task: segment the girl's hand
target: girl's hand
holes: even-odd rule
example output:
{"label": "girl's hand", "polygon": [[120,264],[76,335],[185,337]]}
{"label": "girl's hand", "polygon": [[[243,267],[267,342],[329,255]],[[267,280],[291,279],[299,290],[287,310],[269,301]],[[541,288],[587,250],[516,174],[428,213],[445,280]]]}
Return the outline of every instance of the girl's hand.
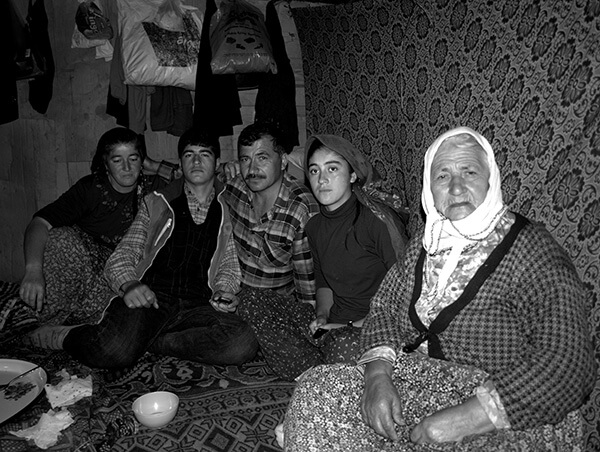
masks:
{"label": "girl's hand", "polygon": [[309,325],[309,329],[312,335],[313,334],[314,334],[317,329],[326,324],[327,324],[327,320],[326,316],[322,315],[316,317],[316,319],[312,321]]}

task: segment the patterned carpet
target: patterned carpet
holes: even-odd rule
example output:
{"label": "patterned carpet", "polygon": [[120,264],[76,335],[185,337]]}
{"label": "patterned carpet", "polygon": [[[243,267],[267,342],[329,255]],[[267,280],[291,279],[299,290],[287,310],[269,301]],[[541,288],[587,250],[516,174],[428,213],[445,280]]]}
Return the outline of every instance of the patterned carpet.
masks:
{"label": "patterned carpet", "polygon": [[135,368],[110,381],[114,375],[105,374],[106,387],[119,399],[125,401],[127,407],[136,397],[149,390],[164,390],[176,393],[180,396],[180,406],[176,418],[165,428],[156,431],[139,425],[137,433],[129,433],[119,438],[110,450],[119,451],[160,451],[164,450],[233,452],[252,451],[275,451],[280,450],[276,444],[273,430],[281,420],[294,387],[291,383],[277,381],[263,361],[259,359],[242,367],[231,366],[227,367],[202,366],[195,363],[168,357],[159,357],[147,354]]}
{"label": "patterned carpet", "polygon": [[[207,366],[174,358],[146,354],[134,367],[118,371],[99,371],[80,365],[63,352],[48,352],[38,349],[29,349],[21,344],[22,334],[37,325],[20,304],[13,302],[17,285],[0,282],[0,357],[42,362],[52,384],[61,379],[54,374],[62,368],[83,378],[91,373],[94,383],[94,396],[80,401],[69,409],[76,422],[63,432],[58,444],[47,450],[59,451],[200,451],[223,452],[260,452],[281,451],[275,440],[274,429],[282,418],[294,387],[292,383],[279,381],[272,373],[260,356],[244,366]],[[157,390],[174,392],[180,397],[180,407],[174,420],[163,429],[150,429],[137,423],[130,408],[132,403],[139,395]],[[34,446],[8,432],[35,425],[39,417],[51,407],[43,394],[32,405],[0,426],[0,451],[15,452],[39,450]]]}
{"label": "patterned carpet", "polygon": [[248,386],[242,388],[228,389],[182,398],[177,416],[167,429],[153,430],[143,427],[135,434],[122,437],[116,442],[111,450],[118,451],[162,451],[167,450],[188,451],[277,451],[281,450],[275,443],[273,431],[282,418],[292,390],[290,384],[280,383]]}

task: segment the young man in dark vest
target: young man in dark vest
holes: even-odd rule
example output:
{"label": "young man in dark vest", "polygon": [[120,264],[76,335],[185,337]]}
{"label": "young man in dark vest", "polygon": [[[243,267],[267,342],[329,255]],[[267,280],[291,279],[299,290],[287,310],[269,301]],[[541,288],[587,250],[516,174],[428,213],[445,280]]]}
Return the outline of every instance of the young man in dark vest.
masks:
{"label": "young man in dark vest", "polygon": [[129,230],[107,262],[104,273],[110,285],[119,296],[112,299],[100,324],[71,327],[52,327],[39,333],[38,344],[50,348],[61,348],[89,367],[114,368],[130,366],[147,351],[202,362],[221,365],[240,364],[253,358],[259,346],[250,327],[238,316],[216,311],[209,302],[214,292],[234,292],[230,271],[237,271],[237,256],[224,256],[225,246],[231,231],[228,209],[222,205],[217,196],[221,189],[215,177],[215,171],[219,163],[220,151],[218,139],[190,129],[180,137],[178,148],[183,177],[161,190],[147,196]]}

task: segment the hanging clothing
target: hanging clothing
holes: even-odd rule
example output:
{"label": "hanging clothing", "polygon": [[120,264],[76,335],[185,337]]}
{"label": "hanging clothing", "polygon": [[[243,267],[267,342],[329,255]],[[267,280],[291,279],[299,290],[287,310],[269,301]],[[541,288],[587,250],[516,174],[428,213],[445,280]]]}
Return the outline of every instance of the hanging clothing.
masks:
{"label": "hanging clothing", "polygon": [[[2,43],[0,51],[0,62],[2,66],[0,85],[0,104],[2,108],[0,112],[0,125],[18,119],[18,93],[16,83],[17,79],[31,79],[29,83],[29,102],[33,109],[39,113],[46,114],[53,92],[53,82],[55,70],[53,56],[48,33],[48,21],[43,0],[30,0],[26,21],[21,17],[11,0],[0,4],[0,23]],[[23,57],[23,61],[18,61],[26,64],[23,71],[17,69],[16,62],[19,57]],[[25,58],[24,53],[31,54],[34,58]]]}
{"label": "hanging clothing", "polygon": [[14,62],[16,47],[15,39],[12,28],[15,22],[12,18],[16,12],[15,12],[11,1],[4,1],[0,3],[0,39],[3,44],[0,47],[0,65],[3,69],[0,72],[0,104],[2,107],[0,110],[0,124],[7,123],[18,119],[18,101],[17,96],[16,73]]}
{"label": "hanging clothing", "polygon": [[165,131],[171,135],[180,136],[193,125],[193,104],[191,94],[187,89],[176,87],[163,87],[157,86],[151,95],[150,100],[150,126],[153,131]]}
{"label": "hanging clothing", "polygon": [[201,35],[201,42],[199,52],[195,88],[194,115],[193,120],[194,128],[200,128],[218,136],[233,135],[233,125],[243,124],[240,111],[241,105],[234,75],[213,75],[210,65],[212,54],[210,46],[210,21],[217,8],[214,0],[207,0],[206,8]]}
{"label": "hanging clothing", "polygon": [[114,47],[115,50],[111,64],[109,78],[110,80],[108,93],[106,113],[117,118],[117,124],[130,129],[139,134],[143,134],[146,129],[146,109],[148,95],[154,92],[154,87],[126,85],[122,61],[122,38],[120,34],[115,38]]}
{"label": "hanging clothing", "polygon": [[46,113],[53,94],[53,83],[55,68],[48,30],[48,19],[43,0],[30,0],[27,20],[32,41],[32,50],[37,63],[42,73],[29,82],[29,101],[33,109],[42,114]]}
{"label": "hanging clothing", "polygon": [[274,59],[277,66],[277,75],[270,72],[262,74],[255,103],[255,113],[256,121],[274,122],[281,131],[284,138],[284,147],[290,151],[299,144],[297,116],[295,97],[295,77],[287,54],[277,11],[275,5],[276,1],[272,0],[267,4],[265,24],[270,38]]}

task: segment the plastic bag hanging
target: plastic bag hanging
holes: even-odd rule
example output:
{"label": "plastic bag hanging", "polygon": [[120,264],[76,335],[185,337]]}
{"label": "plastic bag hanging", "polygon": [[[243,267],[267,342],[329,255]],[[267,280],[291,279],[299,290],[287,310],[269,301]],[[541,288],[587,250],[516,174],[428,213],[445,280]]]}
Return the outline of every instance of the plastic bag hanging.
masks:
{"label": "plastic bag hanging", "polygon": [[152,21],[159,27],[166,30],[172,31],[185,32],[184,17],[184,12],[182,8],[180,0],[165,0],[158,8],[156,15]]}
{"label": "plastic bag hanging", "polygon": [[258,8],[242,0],[224,0],[211,21],[210,43],[212,52],[211,69],[213,74],[233,74],[259,72],[270,72],[277,74],[277,67],[274,59],[269,36],[266,28],[263,14]]}
{"label": "plastic bag hanging", "polygon": [[117,0],[119,15],[119,26],[122,36],[122,55],[125,84],[132,85],[159,86],[174,86],[191,90],[195,90],[195,83],[203,15],[197,8],[182,4],[180,0],[167,0],[158,4],[144,0]]}
{"label": "plastic bag hanging", "polygon": [[100,5],[93,1],[89,0],[85,0],[79,4],[75,16],[75,20],[78,31],[83,34],[83,36],[89,40],[108,40],[113,38],[113,29],[107,16],[104,15]]}

